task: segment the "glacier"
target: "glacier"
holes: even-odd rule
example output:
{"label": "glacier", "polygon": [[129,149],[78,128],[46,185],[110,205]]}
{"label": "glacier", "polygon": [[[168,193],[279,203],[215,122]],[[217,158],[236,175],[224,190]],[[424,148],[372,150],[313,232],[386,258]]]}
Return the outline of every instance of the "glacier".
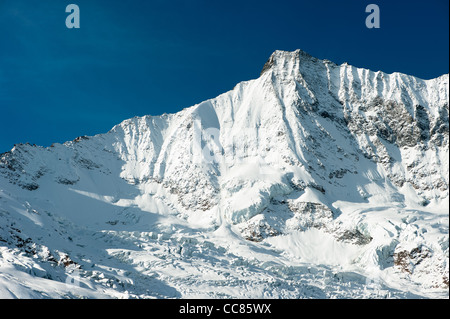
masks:
{"label": "glacier", "polygon": [[176,113],[131,118],[113,127],[109,132],[45,147],[17,143],[12,150],[0,155],[0,298],[389,298],[449,298],[449,256],[449,166],[448,73],[429,81],[401,73],[389,74],[315,58],[302,50],[275,51],[264,66],[259,78],[239,83],[230,91]]}

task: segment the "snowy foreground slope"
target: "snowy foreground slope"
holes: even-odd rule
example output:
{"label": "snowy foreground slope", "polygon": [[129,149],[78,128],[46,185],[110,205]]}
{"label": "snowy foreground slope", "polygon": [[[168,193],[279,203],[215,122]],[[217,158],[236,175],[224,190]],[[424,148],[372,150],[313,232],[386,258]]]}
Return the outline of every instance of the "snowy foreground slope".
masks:
{"label": "snowy foreground slope", "polygon": [[299,50],[293,52],[276,51],[271,56],[258,79],[240,83],[231,91],[174,114],[134,118],[124,121],[105,134],[87,137],[45,148],[26,144],[17,145],[9,152],[0,155],[0,298],[11,298],[397,298],[448,298],[449,288],[449,170],[448,74],[432,80],[423,80],[400,73],[388,74],[317,59]]}

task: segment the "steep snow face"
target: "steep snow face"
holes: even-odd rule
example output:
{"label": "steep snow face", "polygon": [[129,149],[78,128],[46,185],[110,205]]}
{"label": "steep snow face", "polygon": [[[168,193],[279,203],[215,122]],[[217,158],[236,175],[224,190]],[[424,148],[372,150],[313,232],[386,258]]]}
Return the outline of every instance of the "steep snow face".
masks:
{"label": "steep snow face", "polygon": [[[298,49],[293,52],[277,51],[269,58],[258,79],[240,83],[232,90],[212,99],[170,115],[137,117],[124,121],[107,133],[45,148],[20,144],[0,157],[0,242],[3,246],[0,257],[0,294],[7,296],[74,296],[63,282],[76,269],[82,284],[75,295],[125,297],[186,297],[190,296],[279,297],[383,297],[448,296],[448,93],[448,74],[432,80],[423,80],[401,73],[387,74],[317,59]],[[27,286],[19,278],[23,271],[36,277],[36,282]],[[371,290],[375,281],[378,293]],[[150,281],[153,289],[145,289]]]}

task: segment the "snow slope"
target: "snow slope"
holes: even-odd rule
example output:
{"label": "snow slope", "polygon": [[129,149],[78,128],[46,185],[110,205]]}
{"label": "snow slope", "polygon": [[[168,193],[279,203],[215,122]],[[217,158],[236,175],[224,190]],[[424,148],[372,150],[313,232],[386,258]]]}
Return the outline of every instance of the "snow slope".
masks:
{"label": "snow slope", "polygon": [[124,121],[104,134],[74,140],[46,148],[22,143],[0,156],[0,298],[219,298],[226,297],[261,298],[448,298],[449,219],[448,214],[448,134],[448,74],[432,80],[423,80],[400,73],[387,74],[317,59],[298,49],[294,52],[276,51],[271,55],[258,79],[239,83],[233,90],[174,114],[138,117]]}

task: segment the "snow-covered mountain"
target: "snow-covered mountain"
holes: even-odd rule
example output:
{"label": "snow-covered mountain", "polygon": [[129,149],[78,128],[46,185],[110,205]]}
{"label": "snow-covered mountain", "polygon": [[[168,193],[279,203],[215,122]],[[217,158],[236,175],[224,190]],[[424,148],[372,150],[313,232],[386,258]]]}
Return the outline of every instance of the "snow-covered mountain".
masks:
{"label": "snow-covered mountain", "polygon": [[46,148],[28,144],[15,145],[11,151],[0,155],[0,297],[39,298],[81,297],[148,298],[232,297],[251,298],[375,298],[448,297],[449,259],[449,147],[449,98],[448,73],[430,81],[399,73],[388,74],[318,59],[300,50],[292,52],[275,51],[265,65],[259,78],[237,84],[233,90],[174,114],[138,117],[123,121],[106,133],[90,137],[85,136]]}

